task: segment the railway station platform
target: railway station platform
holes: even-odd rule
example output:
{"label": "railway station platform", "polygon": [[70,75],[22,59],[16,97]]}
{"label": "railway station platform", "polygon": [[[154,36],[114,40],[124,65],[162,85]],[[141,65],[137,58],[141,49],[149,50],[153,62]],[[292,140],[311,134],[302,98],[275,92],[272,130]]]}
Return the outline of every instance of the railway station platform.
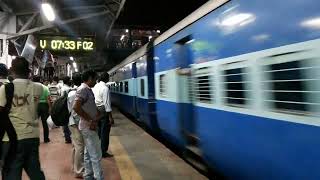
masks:
{"label": "railway station platform", "polygon": [[[201,174],[155,139],[134,123],[128,119],[116,109],[114,109],[113,116],[115,120],[115,124],[112,128],[111,132],[109,152],[115,156],[108,158],[103,158],[102,162],[103,166],[104,174],[106,180],[206,180],[207,178]],[[44,144],[41,138],[40,153],[40,157],[41,165],[47,180],[71,180],[76,179],[71,170],[71,158],[72,144],[65,144],[61,127],[50,130],[50,143]],[[27,180],[28,178],[24,172],[22,180]]]}

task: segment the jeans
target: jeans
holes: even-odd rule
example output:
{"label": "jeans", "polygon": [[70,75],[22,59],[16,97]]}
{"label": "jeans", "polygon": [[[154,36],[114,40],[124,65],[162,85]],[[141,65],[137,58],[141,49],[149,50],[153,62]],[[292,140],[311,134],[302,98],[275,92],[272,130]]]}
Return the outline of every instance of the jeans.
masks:
{"label": "jeans", "polygon": [[109,139],[111,127],[111,125],[109,121],[109,114],[107,111],[106,113],[103,107],[102,111],[100,108],[97,109],[101,112],[102,116],[99,122],[98,134],[101,141],[101,148],[102,154],[106,153],[108,151],[109,143]]}
{"label": "jeans", "polygon": [[47,120],[49,116],[49,105],[46,103],[39,103],[38,108],[38,114],[40,117],[42,122],[43,130],[44,140],[46,143],[49,139],[49,130],[47,122]]}
{"label": "jeans", "polygon": [[98,136],[97,132],[87,129],[83,129],[85,130],[81,130],[81,134],[82,134],[85,145],[84,160],[84,165],[85,169],[84,178],[86,180],[91,180],[95,179],[98,180],[102,180],[104,179],[103,174],[101,163],[102,156],[101,147],[101,143]]}
{"label": "jeans", "polygon": [[[38,138],[32,138],[28,139],[19,140],[18,139],[16,156],[14,158],[13,157],[11,162],[5,164],[2,175],[4,179],[9,180],[21,180],[22,178],[22,170],[24,169],[28,176],[29,176],[30,180],[45,180],[45,177],[43,172],[42,172],[40,163],[39,158],[39,147],[40,143]],[[9,143],[5,142],[4,144],[4,148],[7,149],[9,148]]]}
{"label": "jeans", "polygon": [[72,169],[75,175],[79,175],[83,174],[84,170],[84,145],[83,138],[76,124],[71,126],[69,126],[69,128],[71,132],[72,143],[73,147],[72,154]]}

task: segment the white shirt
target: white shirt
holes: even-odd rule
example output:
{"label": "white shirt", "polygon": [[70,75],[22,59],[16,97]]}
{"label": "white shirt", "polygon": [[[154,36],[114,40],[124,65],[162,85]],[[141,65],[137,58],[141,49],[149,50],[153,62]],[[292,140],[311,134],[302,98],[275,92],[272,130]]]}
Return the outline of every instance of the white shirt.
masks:
{"label": "white shirt", "polygon": [[71,87],[65,84],[64,84],[60,90],[60,95],[62,96],[65,94],[63,93],[68,93],[71,88]]}
{"label": "white shirt", "polygon": [[[14,87],[14,96],[11,110],[9,114],[10,119],[16,131],[18,140],[30,138],[39,138],[39,122],[37,116],[37,109],[39,102],[40,97],[43,91],[42,84],[33,82],[27,79],[16,79],[13,81]],[[7,102],[5,92],[5,86],[0,86],[0,106],[4,108]],[[4,141],[8,141],[8,136],[4,136]]]}
{"label": "white shirt", "polygon": [[2,85],[6,83],[9,83],[9,80],[5,79],[0,79],[0,88],[1,86]]}
{"label": "white shirt", "polygon": [[103,106],[105,107],[105,111],[107,112],[111,112],[112,111],[110,97],[110,93],[109,89],[106,84],[102,81],[101,81],[95,85],[93,89],[92,88],[95,98],[95,102],[98,107]]}
{"label": "white shirt", "polygon": [[79,118],[80,121],[80,118],[73,109],[74,102],[76,97],[76,92],[77,86],[74,86],[70,92],[68,94],[68,98],[67,102],[68,106],[68,109],[71,114],[69,118],[69,124],[68,124],[69,126],[74,125],[80,123],[75,121],[75,118]]}

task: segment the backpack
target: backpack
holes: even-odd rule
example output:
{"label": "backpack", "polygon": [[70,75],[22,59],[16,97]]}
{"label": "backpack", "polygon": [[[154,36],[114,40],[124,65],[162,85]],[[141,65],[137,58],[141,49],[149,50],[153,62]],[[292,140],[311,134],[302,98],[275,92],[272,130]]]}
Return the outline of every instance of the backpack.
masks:
{"label": "backpack", "polygon": [[63,126],[68,125],[69,121],[70,113],[68,110],[68,102],[67,104],[68,98],[68,93],[64,93],[64,95],[60,97],[53,103],[51,111],[51,116],[52,120],[56,126]]}

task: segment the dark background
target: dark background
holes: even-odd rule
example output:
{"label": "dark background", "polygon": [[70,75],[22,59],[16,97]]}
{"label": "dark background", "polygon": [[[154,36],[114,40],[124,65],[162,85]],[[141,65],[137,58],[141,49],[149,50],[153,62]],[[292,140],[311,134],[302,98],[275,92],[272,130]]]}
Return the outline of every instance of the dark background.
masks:
{"label": "dark background", "polygon": [[127,0],[124,6],[124,8],[116,22],[116,25],[125,26],[150,26],[159,27],[163,31],[168,29],[174,25],[187,16],[209,0],[178,0],[180,1],[174,0]]}

